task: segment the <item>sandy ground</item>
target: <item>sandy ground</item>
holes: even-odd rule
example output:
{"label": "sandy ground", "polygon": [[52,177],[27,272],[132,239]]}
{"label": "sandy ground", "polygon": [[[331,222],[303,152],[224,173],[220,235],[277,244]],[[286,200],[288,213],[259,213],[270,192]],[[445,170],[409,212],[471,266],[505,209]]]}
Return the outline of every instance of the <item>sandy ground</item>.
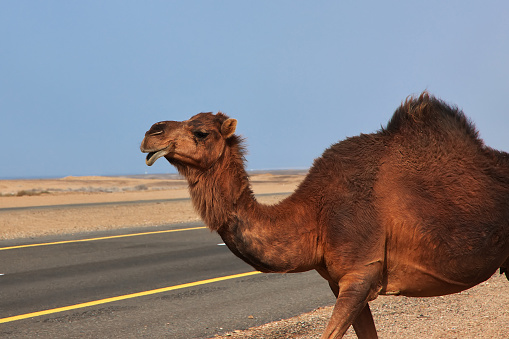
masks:
{"label": "sandy ground", "polygon": [[[0,180],[0,239],[25,238],[56,234],[65,234],[121,228],[159,225],[199,220],[189,200],[156,202],[147,203],[151,200],[188,198],[186,182],[177,176],[165,175],[148,177],[70,177],[59,179],[31,180]],[[370,304],[381,339],[382,338],[509,338],[509,282],[502,276],[495,274],[490,280],[471,289],[455,295],[432,298],[381,297]],[[295,338],[319,338],[329,319],[332,308],[326,307],[294,318],[280,321],[244,331],[238,331],[214,338],[264,338],[268,339]],[[303,177],[302,173],[276,174],[252,174],[253,191],[257,194],[265,194],[258,199],[264,203],[275,203],[294,190]],[[104,202],[119,202],[135,201],[140,203],[128,204],[65,206],[79,204],[92,204]],[[52,208],[7,209],[8,208],[57,206]],[[356,338],[353,330],[348,331],[346,338]]]}

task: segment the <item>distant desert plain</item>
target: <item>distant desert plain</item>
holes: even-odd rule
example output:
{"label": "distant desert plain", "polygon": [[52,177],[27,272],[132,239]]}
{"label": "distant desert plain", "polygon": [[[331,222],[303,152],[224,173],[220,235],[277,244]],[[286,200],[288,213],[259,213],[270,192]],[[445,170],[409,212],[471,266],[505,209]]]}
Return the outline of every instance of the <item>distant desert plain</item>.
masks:
{"label": "distant desert plain", "polygon": [[[54,179],[34,179],[0,180],[0,239],[9,239],[84,232],[133,227],[154,226],[195,221],[200,220],[190,203],[186,180],[175,174],[163,174],[159,175],[145,175],[108,177],[104,176],[66,177]],[[276,171],[271,173],[253,172],[250,176],[253,190],[261,203],[273,204],[293,192],[304,177],[306,171]]]}

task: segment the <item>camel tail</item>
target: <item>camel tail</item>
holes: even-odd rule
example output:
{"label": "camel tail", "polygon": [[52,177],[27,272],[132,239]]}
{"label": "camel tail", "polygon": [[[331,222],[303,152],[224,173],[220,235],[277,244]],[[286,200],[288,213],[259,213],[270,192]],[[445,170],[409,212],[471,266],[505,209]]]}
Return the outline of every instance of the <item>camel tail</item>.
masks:
{"label": "camel tail", "polygon": [[501,267],[500,270],[500,274],[505,274],[506,278],[509,280],[509,275],[508,271],[509,272],[507,268]]}
{"label": "camel tail", "polygon": [[509,270],[508,265],[509,267],[509,257],[504,264],[500,267],[500,274],[505,274],[506,277],[509,281]]}

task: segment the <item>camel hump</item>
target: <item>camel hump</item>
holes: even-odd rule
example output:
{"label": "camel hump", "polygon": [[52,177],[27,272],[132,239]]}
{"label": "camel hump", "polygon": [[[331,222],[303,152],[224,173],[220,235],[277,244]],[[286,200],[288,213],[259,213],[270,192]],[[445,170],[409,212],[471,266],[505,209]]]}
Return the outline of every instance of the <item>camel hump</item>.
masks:
{"label": "camel hump", "polygon": [[402,133],[414,131],[418,131],[421,133],[425,130],[438,133],[455,130],[456,131],[460,130],[471,138],[479,140],[478,133],[474,125],[465,115],[461,110],[454,106],[449,105],[443,101],[431,95],[425,91],[418,98],[413,96],[408,97],[405,101],[395,112],[384,131],[391,133]]}

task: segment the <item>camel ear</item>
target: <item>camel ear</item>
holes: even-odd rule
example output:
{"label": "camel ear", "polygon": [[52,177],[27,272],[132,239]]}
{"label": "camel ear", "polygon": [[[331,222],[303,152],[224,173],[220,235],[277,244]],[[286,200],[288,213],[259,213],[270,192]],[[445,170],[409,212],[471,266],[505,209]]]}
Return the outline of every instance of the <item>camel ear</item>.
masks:
{"label": "camel ear", "polygon": [[225,137],[223,138],[228,138],[232,136],[235,132],[237,123],[237,121],[238,120],[229,118],[230,119],[225,120],[222,125],[221,128],[221,134]]}

